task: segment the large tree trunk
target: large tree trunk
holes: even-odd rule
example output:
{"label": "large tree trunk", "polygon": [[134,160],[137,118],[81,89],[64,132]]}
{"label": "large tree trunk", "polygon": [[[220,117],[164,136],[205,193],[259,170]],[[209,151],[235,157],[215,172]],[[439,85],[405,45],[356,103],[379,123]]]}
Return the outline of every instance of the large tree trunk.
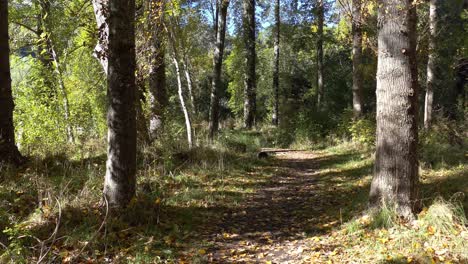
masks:
{"label": "large tree trunk", "polygon": [[229,0],[218,0],[217,5],[218,15],[216,25],[217,30],[216,35],[216,44],[214,52],[213,65],[213,74],[210,104],[209,129],[209,137],[211,141],[217,132],[219,128],[219,108],[221,89],[221,81],[222,65],[224,50],[227,12],[229,4]]}
{"label": "large tree trunk", "polygon": [[256,108],[256,48],[255,38],[256,34],[255,11],[255,0],[243,0],[243,35],[245,46],[245,65],[246,67],[244,79],[244,124],[245,128],[250,129],[252,128],[255,122]]}
{"label": "large tree trunk", "polygon": [[353,100],[353,109],[354,117],[357,118],[361,116],[363,111],[362,92],[363,79],[362,66],[362,23],[361,19],[362,15],[362,5],[361,0],[353,0],[352,5],[352,24],[353,46],[353,84],[352,88]]}
{"label": "large tree trunk", "polygon": [[21,163],[23,159],[15,143],[15,139],[13,119],[13,114],[14,104],[12,95],[11,78],[10,72],[9,53],[8,15],[8,0],[0,0],[0,162],[12,162],[17,164]]}
{"label": "large tree trunk", "polygon": [[108,64],[108,45],[109,29],[109,25],[107,19],[109,16],[109,0],[93,0],[92,2],[98,29],[98,42],[96,46],[94,51],[94,55],[99,61],[107,76]]}
{"label": "large tree trunk", "polygon": [[324,94],[323,71],[323,38],[324,16],[324,9],[323,0],[318,0],[317,3],[317,41],[316,45],[317,53],[317,109],[319,110],[322,104]]}
{"label": "large tree trunk", "polygon": [[163,28],[164,0],[150,0],[150,19],[149,19],[151,34],[151,47],[149,81],[149,101],[151,110],[149,120],[149,132],[151,140],[155,140],[161,134],[164,123],[164,115],[167,104],[166,81],[166,76],[165,72],[166,68],[165,61],[165,49],[163,37]]}
{"label": "large tree trunk", "polygon": [[275,11],[275,22],[274,45],[274,57],[273,80],[273,87],[274,97],[273,110],[272,121],[273,125],[278,126],[279,122],[279,72],[280,50],[280,26],[281,22],[280,17],[280,0],[276,0]]}
{"label": "large tree trunk", "polygon": [[109,19],[108,58],[108,113],[107,117],[108,127],[108,151],[107,168],[104,186],[104,194],[109,204],[121,208],[127,205],[135,194],[136,176],[136,142],[135,91],[135,72],[136,68],[135,55],[135,31],[134,27],[135,5],[135,0],[109,0]]}
{"label": "large tree trunk", "polygon": [[383,204],[389,204],[395,206],[399,215],[407,219],[412,219],[417,205],[416,201],[418,194],[418,159],[417,150],[418,136],[417,115],[418,109],[417,105],[418,91],[416,59],[415,49],[416,45],[416,13],[412,0],[387,0],[380,2],[378,15],[379,19],[377,87],[377,136],[375,170],[370,192],[370,204],[374,207],[379,207]]}

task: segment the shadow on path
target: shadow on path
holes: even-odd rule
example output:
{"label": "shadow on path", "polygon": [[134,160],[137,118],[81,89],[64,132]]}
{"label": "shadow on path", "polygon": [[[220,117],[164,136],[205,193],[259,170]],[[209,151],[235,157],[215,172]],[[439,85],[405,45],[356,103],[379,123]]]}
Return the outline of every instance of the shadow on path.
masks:
{"label": "shadow on path", "polygon": [[[340,214],[340,202],[333,196],[337,195],[337,189],[333,187],[334,178],[338,175],[351,176],[362,175],[371,169],[367,166],[356,168],[357,171],[349,173],[342,171],[335,173],[323,170],[354,159],[359,155],[338,155],[318,158],[313,153],[300,151],[287,151],[283,152],[276,151],[275,159],[271,160],[270,169],[276,171],[268,184],[262,186],[238,208],[227,211],[224,215],[217,234],[207,234],[205,240],[211,242],[212,246],[208,255],[210,263],[261,263],[269,260],[275,263],[299,263],[303,256],[303,252],[308,250],[307,238],[327,232],[334,226],[339,224]],[[340,190],[340,195],[347,195]],[[363,186],[363,190],[367,190],[367,186]]]}

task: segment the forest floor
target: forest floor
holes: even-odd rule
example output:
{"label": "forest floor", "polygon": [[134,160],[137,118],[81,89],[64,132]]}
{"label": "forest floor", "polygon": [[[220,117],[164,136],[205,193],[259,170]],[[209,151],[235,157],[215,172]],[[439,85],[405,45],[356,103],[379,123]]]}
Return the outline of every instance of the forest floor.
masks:
{"label": "forest floor", "polygon": [[[257,168],[257,174],[263,170],[267,170],[270,176],[264,183],[255,185],[254,191],[236,208],[224,212],[215,226],[203,228],[206,232],[196,239],[202,239],[207,249],[202,249],[197,253],[206,254],[204,260],[210,263],[399,263],[462,263],[467,260],[466,248],[468,235],[463,216],[459,223],[455,223],[454,229],[445,230],[436,224],[433,218],[445,213],[448,227],[452,224],[452,213],[445,208],[424,219],[428,207],[421,213],[416,228],[400,221],[390,214],[376,220],[365,214],[372,169],[372,157],[367,151],[349,150],[302,151],[269,149],[274,154],[265,165]],[[424,204],[428,206],[437,199],[434,195],[457,195],[457,191],[467,191],[467,185],[462,176],[466,176],[466,167],[460,167],[447,175],[438,174],[438,183],[433,175],[427,172],[422,177],[424,195],[428,199]],[[461,235],[461,239],[453,242],[453,235]],[[466,204],[466,200],[464,196],[460,200]],[[185,261],[191,262],[190,255]]]}
{"label": "forest floor", "polygon": [[[308,151],[280,150],[268,150],[275,152],[274,157],[269,164],[275,171],[269,180],[265,184],[258,186],[254,193],[238,208],[224,214],[219,232],[206,238],[213,246],[209,249],[208,258],[210,262],[223,263],[301,263],[312,260],[310,254],[317,245],[317,237],[324,234],[343,220],[340,216],[343,208],[347,208],[350,200],[346,198],[350,193],[339,189],[345,178],[336,178],[327,166],[347,157],[325,156]],[[331,252],[340,245],[326,245],[326,251]],[[359,169],[366,171],[367,167]]]}
{"label": "forest floor", "polygon": [[268,150],[272,154],[266,159],[258,159],[254,148],[243,153],[233,150],[239,145],[231,143],[229,148],[222,147],[198,148],[182,154],[163,154],[153,147],[140,154],[137,195],[124,212],[110,212],[100,203],[103,177],[105,169],[105,148],[91,147],[73,158],[60,154],[35,158],[22,168],[7,168],[0,171],[0,254],[0,263],[251,263],[467,263],[468,229],[464,210],[468,209],[468,180],[468,168],[463,157],[453,165],[421,171],[421,195],[425,209],[419,214],[417,223],[403,223],[389,210],[373,215],[366,214],[367,202],[373,162],[372,150],[348,143],[319,150]]}

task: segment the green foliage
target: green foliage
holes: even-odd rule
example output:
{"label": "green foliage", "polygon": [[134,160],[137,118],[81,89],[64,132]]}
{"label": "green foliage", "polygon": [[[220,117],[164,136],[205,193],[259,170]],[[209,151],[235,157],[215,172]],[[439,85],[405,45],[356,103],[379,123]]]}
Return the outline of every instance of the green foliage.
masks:
{"label": "green foliage", "polygon": [[439,118],[429,130],[422,131],[420,138],[421,154],[421,159],[423,166],[436,168],[454,166],[454,165],[463,164],[466,160],[465,154],[468,143],[466,137],[464,136],[465,126],[446,119]]}
{"label": "green foliage", "polygon": [[352,121],[349,127],[349,131],[353,140],[354,141],[366,146],[374,146],[375,144],[376,126],[375,119],[365,118],[361,118],[354,121]]}

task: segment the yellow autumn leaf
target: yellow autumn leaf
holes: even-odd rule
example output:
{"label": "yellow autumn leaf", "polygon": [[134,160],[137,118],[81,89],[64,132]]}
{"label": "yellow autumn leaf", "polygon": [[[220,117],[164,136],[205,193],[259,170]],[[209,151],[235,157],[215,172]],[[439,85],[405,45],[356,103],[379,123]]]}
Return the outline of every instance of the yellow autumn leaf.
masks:
{"label": "yellow autumn leaf", "polygon": [[206,250],[202,249],[198,250],[198,253],[201,255],[205,255],[206,254]]}
{"label": "yellow autumn leaf", "polygon": [[433,226],[429,226],[427,229],[427,233],[431,235],[434,235],[436,231],[436,230]]}

